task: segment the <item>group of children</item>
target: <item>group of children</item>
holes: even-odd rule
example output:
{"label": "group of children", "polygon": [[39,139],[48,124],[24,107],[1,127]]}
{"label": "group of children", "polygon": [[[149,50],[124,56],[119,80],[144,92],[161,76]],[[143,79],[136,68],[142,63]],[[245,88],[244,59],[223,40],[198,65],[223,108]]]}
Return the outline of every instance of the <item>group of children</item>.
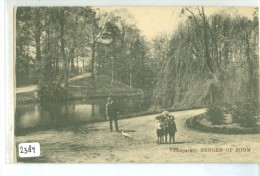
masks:
{"label": "group of children", "polygon": [[159,144],[164,143],[168,143],[167,138],[169,134],[169,143],[175,143],[175,134],[177,131],[177,129],[174,116],[171,115],[170,116],[168,111],[165,111],[160,114],[156,116],[156,124],[157,142]]}

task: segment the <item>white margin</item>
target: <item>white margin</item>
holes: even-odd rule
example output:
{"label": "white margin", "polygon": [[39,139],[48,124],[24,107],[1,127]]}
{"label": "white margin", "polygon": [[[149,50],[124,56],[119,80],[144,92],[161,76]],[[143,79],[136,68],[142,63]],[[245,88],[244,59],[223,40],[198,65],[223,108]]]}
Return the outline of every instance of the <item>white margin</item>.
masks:
{"label": "white margin", "polygon": [[5,1],[0,1],[0,98],[1,96],[0,101],[0,174],[1,176],[3,171],[1,167],[4,164],[5,160],[5,117],[6,119],[5,110],[6,106],[5,99],[6,99],[5,92],[5,46],[4,48],[5,42],[5,36],[4,31],[5,25]]}
{"label": "white margin", "polygon": [[0,41],[0,99],[0,175],[7,176],[19,176],[24,175],[28,176],[41,175],[55,176],[60,175],[66,176],[77,175],[104,175],[108,176],[123,175],[127,176],[138,175],[160,175],[167,176],[173,175],[177,176],[179,175],[184,176],[188,175],[197,176],[249,176],[258,176],[260,171],[260,163],[242,164],[170,164],[65,164],[8,164],[14,156],[14,151],[9,147],[13,146],[13,134],[14,101],[13,96],[14,89],[12,80],[14,71],[13,58],[13,30],[12,26],[13,22],[13,8],[16,6],[85,6],[151,6],[222,6],[259,6],[259,0],[174,0],[176,1],[168,0],[161,1],[155,0],[88,0],[86,1],[80,0],[0,0]]}
{"label": "white margin", "polygon": [[176,1],[170,0],[165,0],[161,1],[155,0],[94,0],[96,1],[90,0],[54,0],[9,0],[9,4],[17,5],[22,6],[76,6],[202,6],[200,5],[207,6],[257,6],[259,1],[255,0],[174,0]]}

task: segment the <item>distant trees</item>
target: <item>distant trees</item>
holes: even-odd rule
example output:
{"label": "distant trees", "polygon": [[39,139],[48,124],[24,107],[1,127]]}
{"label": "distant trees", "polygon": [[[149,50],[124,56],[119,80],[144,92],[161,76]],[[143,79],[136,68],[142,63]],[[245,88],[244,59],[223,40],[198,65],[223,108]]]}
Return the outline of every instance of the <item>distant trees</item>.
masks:
{"label": "distant trees", "polygon": [[230,13],[224,10],[208,17],[203,7],[189,8],[183,8],[180,15],[184,21],[180,23],[173,35],[161,34],[155,37],[152,41],[148,42],[137,27],[133,16],[125,9],[120,9],[108,12],[88,7],[18,7],[16,15],[16,80],[17,86],[32,84],[42,84],[54,81],[65,84],[63,88],[67,89],[69,77],[87,70],[92,73],[92,87],[100,74],[109,75],[111,84],[118,80],[134,88],[152,91],[155,103],[165,106],[183,106],[217,105],[223,103],[233,103],[239,101],[252,100],[256,102],[259,98],[259,79],[258,48],[259,44],[258,9],[256,8],[251,20],[237,13]]}
{"label": "distant trees", "polygon": [[27,83],[33,82],[34,78],[30,77],[29,78],[31,67],[30,69],[30,64],[33,60],[33,59],[30,54],[30,50],[29,45],[33,45],[32,40],[32,35],[28,35],[30,34],[30,30],[29,25],[30,27],[32,23],[30,18],[29,20],[29,14],[28,16],[29,9],[26,11],[20,10],[22,9],[17,9],[16,28],[17,29],[16,36],[16,81],[17,79],[16,84],[19,85],[23,82],[29,84]]}
{"label": "distant trees", "polygon": [[101,11],[100,9],[95,9],[88,7],[18,7],[16,15],[16,57],[16,72],[17,86],[32,84],[42,84],[54,81],[63,82],[65,89],[68,89],[68,77],[80,73],[79,66],[83,67],[83,71],[87,70],[92,73],[92,83],[94,87],[95,77],[98,74],[106,74],[111,76],[111,85],[117,79],[129,85],[129,87],[143,88],[146,84],[143,71],[146,65],[146,61],[149,51],[147,43],[140,33],[134,23],[134,18],[126,9],[122,9],[110,12]]}
{"label": "distant trees", "polygon": [[[76,40],[73,35],[74,34],[76,35],[74,30],[77,26],[73,24],[74,21],[72,13],[71,8],[59,7],[61,8],[53,7],[22,7],[17,9],[16,20],[16,44],[17,48],[28,48],[27,57],[31,57],[31,62],[27,62],[27,65],[16,64],[16,71],[26,68],[31,72],[26,75],[24,73],[18,74],[24,78],[17,77],[17,85],[28,84],[36,83],[41,84],[45,82],[48,82],[59,79],[59,77],[64,78],[64,84],[67,89],[67,83],[69,71],[69,57],[75,58],[72,54],[74,49],[72,45],[70,40]],[[19,63],[25,58],[21,57],[21,52],[17,52],[16,62]],[[34,74],[39,75],[35,78],[26,82],[26,77],[33,77]],[[22,35],[26,42],[20,42]],[[32,70],[27,68],[32,68]],[[23,29],[20,27],[23,26]]]}
{"label": "distant trees", "polygon": [[237,101],[250,100],[258,101],[258,72],[259,68],[258,64],[258,48],[255,46],[258,45],[258,25],[256,25],[259,17],[255,16],[254,22],[238,14],[234,16],[225,11],[219,12],[208,17],[205,14],[203,7],[194,9],[188,8],[184,8],[181,13],[187,18],[183,23],[179,24],[178,28],[175,33],[171,38],[168,50],[168,58],[164,61],[154,93],[154,99],[160,104],[167,106],[177,105],[190,107],[210,104],[215,105],[222,103],[233,103]]}

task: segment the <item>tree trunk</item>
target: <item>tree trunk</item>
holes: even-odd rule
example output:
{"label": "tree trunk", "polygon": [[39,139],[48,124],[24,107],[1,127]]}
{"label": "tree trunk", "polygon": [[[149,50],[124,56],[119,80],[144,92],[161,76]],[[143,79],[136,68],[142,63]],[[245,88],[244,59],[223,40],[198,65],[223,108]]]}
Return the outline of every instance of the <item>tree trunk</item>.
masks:
{"label": "tree trunk", "polygon": [[132,87],[132,58],[130,58],[130,70],[129,81],[129,85],[131,89]]}
{"label": "tree trunk", "polygon": [[248,34],[246,34],[246,58],[248,67],[247,71],[248,69],[248,78],[249,76],[248,85],[248,98],[250,99],[252,99],[257,96],[253,94],[255,93],[254,86],[254,64],[250,55],[250,44],[249,39],[250,41]]}
{"label": "tree trunk", "polygon": [[94,40],[94,33],[93,35],[93,39],[92,48],[92,52],[91,67],[91,72],[92,82],[92,86],[96,86],[94,85],[95,79],[95,58],[96,46],[96,42]]}
{"label": "tree trunk", "polygon": [[112,50],[116,48],[115,43],[115,38],[113,38],[113,45],[112,43],[113,48],[111,49],[113,53],[112,54],[112,61],[111,76],[111,85],[113,85],[114,81],[115,67],[114,68],[115,62],[115,56],[116,58],[115,52],[116,51]]}
{"label": "tree trunk", "polygon": [[112,62],[111,75],[111,85],[113,85],[114,79],[114,56],[112,56]]}
{"label": "tree trunk", "polygon": [[77,72],[80,73],[79,66],[79,60],[77,55],[77,61],[76,59],[77,65]]}
{"label": "tree trunk", "polygon": [[46,64],[46,69],[44,70],[45,72],[44,77],[46,81],[52,81],[55,76],[53,78],[52,71],[52,62],[51,45],[51,37],[52,39],[51,29],[50,16],[48,19],[47,27],[46,25],[47,31],[46,29],[47,39],[47,44],[46,51],[47,57],[45,62]]}
{"label": "tree trunk", "polygon": [[70,59],[70,71],[73,72],[75,71],[74,58],[74,53],[75,49],[73,48],[70,49],[70,55],[69,53]]}
{"label": "tree trunk", "polygon": [[40,24],[41,26],[40,12],[38,8],[35,8],[35,37],[36,51],[36,55],[37,69],[38,85],[41,85],[43,82],[43,80],[42,65],[41,60],[41,47],[40,42],[41,32],[41,28]]}
{"label": "tree trunk", "polygon": [[207,17],[204,17],[203,20],[204,21],[203,25],[203,29],[204,45],[205,43],[204,48],[205,50],[204,51],[206,62],[207,65],[210,72],[213,73],[214,73],[213,67],[210,55],[209,48],[208,34],[207,31],[208,31],[207,28],[207,23],[205,18]]}
{"label": "tree trunk", "polygon": [[61,50],[62,58],[64,61],[64,86],[67,91],[68,87],[68,64],[67,59],[65,53],[65,48],[64,44],[65,46],[64,42],[65,44],[64,37],[64,24],[65,26],[64,15],[65,11],[63,8],[61,11],[61,17],[60,21],[61,33],[60,38],[61,46]]}
{"label": "tree trunk", "polygon": [[[215,70],[213,64],[212,57],[210,55],[209,45],[208,32],[208,23],[206,19],[206,17],[204,13],[204,9],[202,6],[202,13],[201,15],[203,19],[203,31],[204,47],[204,52],[207,68],[208,66],[209,72],[209,73],[215,76]],[[211,103],[212,105],[217,103],[216,100],[215,96],[217,96],[217,94],[215,90],[214,85],[211,85],[210,91]]]}

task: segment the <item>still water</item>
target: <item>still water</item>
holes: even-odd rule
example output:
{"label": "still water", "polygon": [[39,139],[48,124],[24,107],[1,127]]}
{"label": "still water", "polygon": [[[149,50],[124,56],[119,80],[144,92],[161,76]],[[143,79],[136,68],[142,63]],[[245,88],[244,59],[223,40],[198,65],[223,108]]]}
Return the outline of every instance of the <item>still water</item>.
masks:
{"label": "still water", "polygon": [[[58,130],[61,129],[72,127],[86,123],[90,123],[95,122],[104,121],[106,118],[105,108],[106,104],[106,98],[99,98],[97,99],[90,99],[79,101],[68,102],[66,105],[51,104],[43,105],[35,104],[23,105],[19,105],[16,107],[15,120],[15,133],[17,136],[26,134],[38,131],[42,131],[52,129]],[[115,101],[120,115],[125,115],[129,114],[143,111],[148,108],[148,103],[139,97],[119,97],[113,98]]]}

